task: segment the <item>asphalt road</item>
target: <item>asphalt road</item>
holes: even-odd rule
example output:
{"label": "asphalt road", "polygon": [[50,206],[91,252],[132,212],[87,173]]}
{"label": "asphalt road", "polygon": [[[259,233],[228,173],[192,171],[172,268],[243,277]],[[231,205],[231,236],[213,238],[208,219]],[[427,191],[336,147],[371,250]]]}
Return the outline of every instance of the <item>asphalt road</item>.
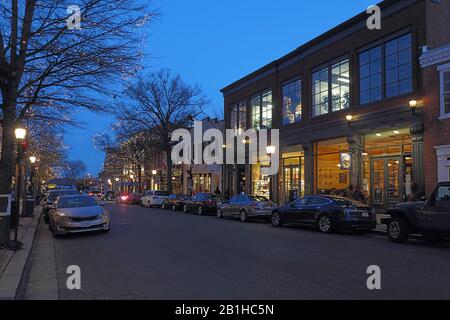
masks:
{"label": "asphalt road", "polygon": [[[109,234],[88,234],[65,237],[54,241],[59,299],[276,299],[450,299],[450,245],[431,246],[420,241],[414,241],[406,245],[391,244],[384,236],[341,234],[324,235],[310,229],[294,227],[275,228],[265,223],[243,223],[233,220],[221,220],[217,218],[123,205],[107,205],[112,217],[112,228]],[[77,265],[81,267],[82,290],[68,290],[66,286],[66,268],[70,265]],[[369,291],[366,285],[367,276],[366,270],[369,265],[378,265],[381,269],[381,290]],[[48,242],[48,230],[41,230],[37,245],[44,235]],[[40,253],[38,248],[34,253],[34,260],[38,259]],[[31,265],[31,272],[39,266]]]}

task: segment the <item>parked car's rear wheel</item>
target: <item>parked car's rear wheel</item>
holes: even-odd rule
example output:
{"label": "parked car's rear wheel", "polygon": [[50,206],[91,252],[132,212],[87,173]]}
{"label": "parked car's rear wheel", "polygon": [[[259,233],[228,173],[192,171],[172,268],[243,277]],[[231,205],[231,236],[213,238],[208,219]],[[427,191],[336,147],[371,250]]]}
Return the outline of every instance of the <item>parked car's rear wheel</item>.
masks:
{"label": "parked car's rear wheel", "polygon": [[282,222],[280,214],[277,212],[273,212],[271,216],[271,221],[273,226],[277,227],[282,226]]}
{"label": "parked car's rear wheel", "polygon": [[218,218],[222,218],[223,216],[222,210],[219,208],[218,208],[216,213],[217,217]]}
{"label": "parked car's rear wheel", "polygon": [[202,206],[199,206],[198,209],[198,215],[203,215],[203,210]]}
{"label": "parked car's rear wheel", "polygon": [[188,213],[188,209],[186,204],[184,204],[183,207],[183,211],[184,213]]}
{"label": "parked car's rear wheel", "polygon": [[246,210],[242,210],[240,213],[240,221],[242,222],[246,222],[247,220],[247,213],[244,211]]}
{"label": "parked car's rear wheel", "polygon": [[319,217],[318,224],[319,231],[323,233],[330,233],[332,230],[332,223],[330,218],[326,215],[323,215]]}
{"label": "parked car's rear wheel", "polygon": [[408,224],[404,218],[400,217],[392,217],[389,223],[388,224],[387,229],[389,238],[392,242],[399,243],[403,243],[407,242],[410,233],[410,229]]}
{"label": "parked car's rear wheel", "polygon": [[175,204],[173,204],[172,209],[172,211],[176,211],[177,208]]}

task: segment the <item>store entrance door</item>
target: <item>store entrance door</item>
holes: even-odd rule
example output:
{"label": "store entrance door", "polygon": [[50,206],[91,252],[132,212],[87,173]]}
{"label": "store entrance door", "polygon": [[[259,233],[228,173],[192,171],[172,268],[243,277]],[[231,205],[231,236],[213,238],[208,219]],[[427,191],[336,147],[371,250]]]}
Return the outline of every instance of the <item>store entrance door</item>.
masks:
{"label": "store entrance door", "polygon": [[374,208],[379,209],[387,209],[393,204],[401,202],[403,193],[402,188],[403,184],[401,180],[403,169],[402,157],[381,157],[371,159],[371,201]]}

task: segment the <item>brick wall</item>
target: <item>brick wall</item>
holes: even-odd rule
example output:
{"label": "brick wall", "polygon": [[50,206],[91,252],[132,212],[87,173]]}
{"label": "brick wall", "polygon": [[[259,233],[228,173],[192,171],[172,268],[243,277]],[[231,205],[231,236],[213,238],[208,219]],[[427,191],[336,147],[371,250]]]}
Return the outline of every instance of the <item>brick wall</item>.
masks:
{"label": "brick wall", "polygon": [[[439,73],[436,65],[423,69],[423,85],[424,111],[424,122],[425,134],[424,138],[425,166],[425,178],[426,192],[429,193],[437,182],[437,159],[435,146],[442,145],[450,145],[450,119],[440,120],[440,84]],[[430,50],[435,49],[450,43],[450,0],[442,0],[437,3],[431,0],[426,0],[426,7],[427,45]]]}

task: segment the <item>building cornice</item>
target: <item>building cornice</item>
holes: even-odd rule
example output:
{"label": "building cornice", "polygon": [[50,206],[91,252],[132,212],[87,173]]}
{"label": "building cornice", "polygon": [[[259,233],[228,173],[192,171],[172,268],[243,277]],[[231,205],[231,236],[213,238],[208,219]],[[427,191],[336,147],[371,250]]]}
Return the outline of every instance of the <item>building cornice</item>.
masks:
{"label": "building cornice", "polygon": [[430,50],[426,52],[420,57],[420,61],[422,68],[424,68],[444,63],[450,61],[450,44],[434,49]]}

